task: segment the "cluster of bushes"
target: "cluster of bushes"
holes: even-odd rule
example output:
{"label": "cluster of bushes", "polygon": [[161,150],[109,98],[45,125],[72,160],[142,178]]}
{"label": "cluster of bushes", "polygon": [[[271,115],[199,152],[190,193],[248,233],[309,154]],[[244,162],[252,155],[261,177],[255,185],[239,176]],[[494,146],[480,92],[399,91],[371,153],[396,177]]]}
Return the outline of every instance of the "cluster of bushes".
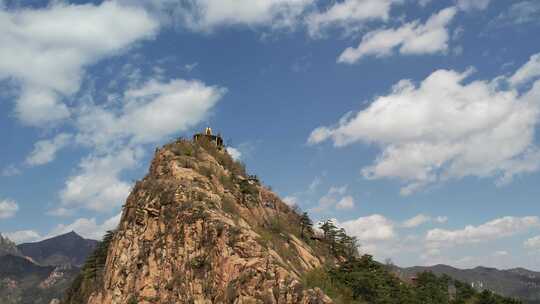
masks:
{"label": "cluster of bushes", "polygon": [[247,177],[245,166],[243,163],[236,161],[227,153],[223,152],[224,147],[217,147],[215,143],[203,138],[201,138],[195,142],[185,139],[181,139],[173,143],[166,146],[168,150],[179,156],[185,156],[199,158],[201,153],[207,153],[216,159],[218,163],[231,172],[233,176],[239,175],[242,176]]}
{"label": "cluster of bushes", "polygon": [[[371,256],[366,255],[346,260],[338,266],[318,269],[306,273],[303,280],[305,285],[310,288],[319,287],[337,303],[348,303],[352,304],[359,303],[386,304],[520,304],[518,300],[501,297],[488,291],[478,292],[465,283],[454,280],[447,276],[439,277],[430,272],[419,273],[414,284],[404,283],[394,274],[388,271],[385,266],[373,260]],[[455,287],[455,292],[450,291],[451,286]]]}
{"label": "cluster of bushes", "polygon": [[200,139],[193,143],[194,150],[194,154],[196,157],[199,152],[201,148],[213,157],[225,168],[231,172],[234,176],[238,175],[246,177],[247,176],[245,166],[240,162],[236,161],[227,153],[223,153],[222,148],[218,148],[214,143],[208,140],[204,139]]}
{"label": "cluster of bushes", "polygon": [[322,239],[329,247],[334,256],[344,258],[350,260],[355,259],[358,255],[358,246],[359,246],[357,238],[350,236],[346,234],[344,229],[336,227],[332,220],[326,220],[319,226],[323,233]]}

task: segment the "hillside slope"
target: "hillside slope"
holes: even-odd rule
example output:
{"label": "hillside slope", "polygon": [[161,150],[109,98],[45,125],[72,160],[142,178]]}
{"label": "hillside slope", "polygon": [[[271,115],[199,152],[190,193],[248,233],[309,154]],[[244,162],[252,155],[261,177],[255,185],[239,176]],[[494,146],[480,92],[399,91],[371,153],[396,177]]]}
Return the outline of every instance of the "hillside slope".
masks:
{"label": "hillside slope", "polygon": [[94,251],[98,241],[84,239],[75,233],[73,232],[39,242],[16,245],[8,239],[0,235],[0,304],[49,304],[54,298],[61,298],[67,289],[80,272],[79,266],[83,264],[89,254]]}
{"label": "hillside slope", "polygon": [[61,298],[65,291],[79,272],[78,268],[64,267],[41,266],[34,263],[25,257],[9,255],[0,257],[0,303],[5,304],[49,304],[52,299],[57,298]]}
{"label": "hillside slope", "polygon": [[401,276],[405,278],[409,278],[421,272],[429,271],[439,275],[445,274],[451,277],[473,285],[478,290],[488,289],[502,295],[521,299],[526,303],[540,303],[540,273],[518,268],[506,270],[499,270],[494,268],[478,267],[471,269],[460,269],[445,265],[436,265],[428,267],[413,267],[400,269]]}
{"label": "hillside slope", "polygon": [[320,241],[301,239],[301,217],[269,190],[247,175],[242,165],[234,161],[227,153],[210,142],[179,140],[157,150],[148,175],[136,184],[125,205],[118,229],[105,243],[110,243],[88,261],[81,276],[68,293],[65,303],[292,303],[332,303],[319,289],[304,289],[298,280],[305,272],[334,261],[327,246]]}

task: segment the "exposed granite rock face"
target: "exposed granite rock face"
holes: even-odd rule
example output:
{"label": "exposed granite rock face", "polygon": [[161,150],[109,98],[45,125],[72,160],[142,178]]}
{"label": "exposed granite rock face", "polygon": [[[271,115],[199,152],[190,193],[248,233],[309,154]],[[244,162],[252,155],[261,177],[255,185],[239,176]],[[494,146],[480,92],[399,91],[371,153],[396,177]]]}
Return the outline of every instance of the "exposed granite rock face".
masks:
{"label": "exposed granite rock face", "polygon": [[309,245],[298,236],[299,216],[268,189],[253,181],[248,180],[242,167],[235,163],[225,151],[219,151],[210,145],[203,145],[181,140],[157,150],[148,175],[136,184],[125,205],[120,224],[110,244],[102,281],[90,295],[87,304],[127,303],[333,303],[330,299],[319,290],[305,290],[299,282],[300,276],[306,271],[330,261],[321,254],[321,244]]}

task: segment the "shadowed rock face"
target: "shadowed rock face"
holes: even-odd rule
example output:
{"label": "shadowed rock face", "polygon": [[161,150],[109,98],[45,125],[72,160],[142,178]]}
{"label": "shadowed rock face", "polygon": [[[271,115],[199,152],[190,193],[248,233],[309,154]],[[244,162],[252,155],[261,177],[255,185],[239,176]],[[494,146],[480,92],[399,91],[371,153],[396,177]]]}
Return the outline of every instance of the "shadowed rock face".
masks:
{"label": "shadowed rock face", "polygon": [[136,184],[125,205],[120,224],[110,244],[102,277],[94,283],[85,280],[65,302],[71,303],[85,291],[89,297],[81,296],[89,304],[126,303],[333,303],[319,290],[305,290],[298,281],[304,272],[331,260],[320,243],[309,245],[299,237],[299,215],[294,212],[273,193],[255,182],[248,180],[243,168],[232,160],[226,152],[215,149],[211,144],[205,145],[188,141],[178,141],[157,150],[148,175]]}
{"label": "shadowed rock face", "polygon": [[61,235],[39,242],[21,244],[17,246],[18,250],[25,256],[29,257],[37,263],[41,265],[64,265],[69,264],[75,266],[81,266],[89,255],[97,247],[98,241],[85,239],[74,232]]}
{"label": "shadowed rock face", "polygon": [[22,278],[29,275],[34,275],[44,279],[54,270],[54,267],[46,266],[40,266],[35,264],[28,260],[23,257],[10,255],[7,255],[0,257],[0,278],[8,277],[12,279],[17,279]]}
{"label": "shadowed rock face", "polygon": [[47,304],[55,298],[60,298],[80,270],[76,268],[66,267],[42,266],[36,264],[26,257],[10,255],[5,255],[0,257],[0,303],[5,304],[40,304],[42,303]]}

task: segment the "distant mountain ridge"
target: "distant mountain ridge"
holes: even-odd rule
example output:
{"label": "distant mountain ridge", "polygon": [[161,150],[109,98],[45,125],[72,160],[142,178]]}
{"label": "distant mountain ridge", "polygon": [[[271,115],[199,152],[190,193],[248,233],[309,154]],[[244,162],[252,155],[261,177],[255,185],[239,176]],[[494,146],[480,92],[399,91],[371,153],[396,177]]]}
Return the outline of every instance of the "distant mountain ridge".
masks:
{"label": "distant mountain ridge", "polygon": [[0,304],[49,304],[53,298],[59,299],[80,271],[80,266],[94,250],[99,242],[83,238],[74,232],[71,232],[38,242],[17,245],[7,238],[0,235]]}
{"label": "distant mountain ridge", "polygon": [[23,255],[28,257],[42,265],[51,265],[55,266],[60,265],[71,265],[79,267],[83,265],[88,255],[93,252],[99,242],[94,240],[86,239],[72,231],[72,232],[38,242],[21,244],[16,247]]}
{"label": "distant mountain ridge", "polygon": [[422,267],[421,266],[406,268],[402,268],[398,270],[399,274],[403,278],[409,279],[419,273],[429,271],[439,275],[445,274],[456,279],[471,284],[475,289],[482,290],[487,289],[502,295],[521,299],[526,303],[540,303],[540,273],[522,268],[518,268],[503,270],[479,266],[471,269],[460,269],[446,265],[439,264],[434,266]]}

